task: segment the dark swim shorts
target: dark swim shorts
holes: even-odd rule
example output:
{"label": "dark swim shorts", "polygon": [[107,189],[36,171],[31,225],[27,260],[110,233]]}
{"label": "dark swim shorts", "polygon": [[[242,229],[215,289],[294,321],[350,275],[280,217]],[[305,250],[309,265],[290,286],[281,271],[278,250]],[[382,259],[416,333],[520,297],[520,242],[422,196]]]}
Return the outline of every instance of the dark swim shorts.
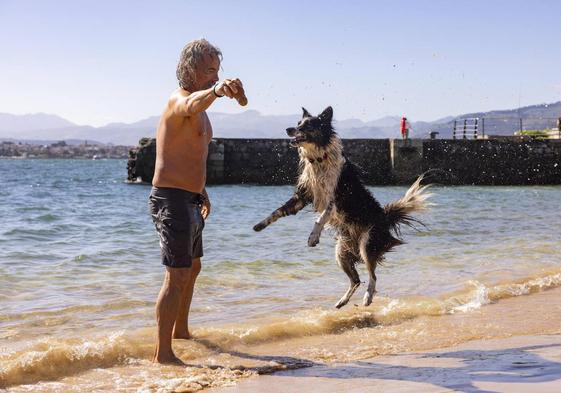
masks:
{"label": "dark swim shorts", "polygon": [[163,265],[175,268],[191,268],[193,258],[203,257],[202,233],[204,222],[200,210],[203,199],[203,195],[179,189],[171,188],[153,187],[149,199],[150,212],[160,239],[160,245]]}

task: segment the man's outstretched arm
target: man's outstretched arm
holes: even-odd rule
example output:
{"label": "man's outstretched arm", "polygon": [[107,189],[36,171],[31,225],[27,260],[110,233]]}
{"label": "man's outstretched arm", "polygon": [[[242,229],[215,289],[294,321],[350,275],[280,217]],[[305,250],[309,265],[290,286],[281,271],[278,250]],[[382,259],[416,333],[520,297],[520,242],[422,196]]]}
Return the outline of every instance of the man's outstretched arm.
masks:
{"label": "man's outstretched arm", "polygon": [[242,82],[237,79],[225,79],[209,89],[202,90],[191,93],[176,92],[170,99],[169,104],[172,108],[175,115],[187,117],[206,111],[214,101],[217,98],[224,96],[231,98],[233,98],[238,92]]}

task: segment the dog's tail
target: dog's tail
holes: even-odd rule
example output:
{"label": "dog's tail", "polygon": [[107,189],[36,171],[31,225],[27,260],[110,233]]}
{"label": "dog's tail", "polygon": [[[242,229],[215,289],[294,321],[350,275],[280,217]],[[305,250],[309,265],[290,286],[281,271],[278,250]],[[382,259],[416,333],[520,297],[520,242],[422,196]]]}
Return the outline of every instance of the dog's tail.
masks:
{"label": "dog's tail", "polygon": [[412,213],[424,211],[430,204],[426,201],[432,194],[428,193],[427,190],[431,185],[420,185],[425,175],[421,175],[411,186],[403,197],[396,201],[388,203],[383,207],[391,229],[395,232],[398,237],[401,237],[400,225],[406,225],[415,229],[418,225],[424,226],[422,222],[411,215]]}

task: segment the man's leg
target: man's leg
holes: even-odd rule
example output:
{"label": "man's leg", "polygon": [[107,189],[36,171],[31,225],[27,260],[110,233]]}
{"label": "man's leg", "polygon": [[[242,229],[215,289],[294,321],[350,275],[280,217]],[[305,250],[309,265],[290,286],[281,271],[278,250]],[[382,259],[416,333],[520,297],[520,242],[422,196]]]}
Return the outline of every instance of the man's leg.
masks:
{"label": "man's leg", "polygon": [[159,294],[156,306],[156,314],[158,327],[157,332],[158,335],[156,348],[153,361],[160,363],[182,363],[175,355],[172,350],[171,343],[173,326],[181,299],[183,288],[188,284],[191,273],[191,268],[174,268],[166,267],[166,272],[163,284]]}
{"label": "man's leg", "polygon": [[193,295],[194,287],[197,277],[201,270],[201,263],[200,258],[193,258],[192,261],[191,273],[188,281],[183,290],[180,301],[173,331],[173,338],[180,339],[189,339],[191,336],[188,327],[188,319],[190,307]]}

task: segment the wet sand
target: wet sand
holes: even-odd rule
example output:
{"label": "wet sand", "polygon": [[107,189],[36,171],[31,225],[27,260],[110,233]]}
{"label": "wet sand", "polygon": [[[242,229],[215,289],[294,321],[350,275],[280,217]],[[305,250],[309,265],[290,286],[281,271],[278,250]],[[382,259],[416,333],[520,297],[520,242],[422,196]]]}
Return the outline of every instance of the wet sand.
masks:
{"label": "wet sand", "polygon": [[521,336],[504,339],[478,340],[440,350],[382,356],[349,363],[338,363],[319,365],[307,368],[280,372],[246,380],[233,387],[207,390],[211,393],[280,392],[286,393],[321,392],[447,392],[457,391],[468,392],[544,392],[561,392],[561,334],[537,336]]}

